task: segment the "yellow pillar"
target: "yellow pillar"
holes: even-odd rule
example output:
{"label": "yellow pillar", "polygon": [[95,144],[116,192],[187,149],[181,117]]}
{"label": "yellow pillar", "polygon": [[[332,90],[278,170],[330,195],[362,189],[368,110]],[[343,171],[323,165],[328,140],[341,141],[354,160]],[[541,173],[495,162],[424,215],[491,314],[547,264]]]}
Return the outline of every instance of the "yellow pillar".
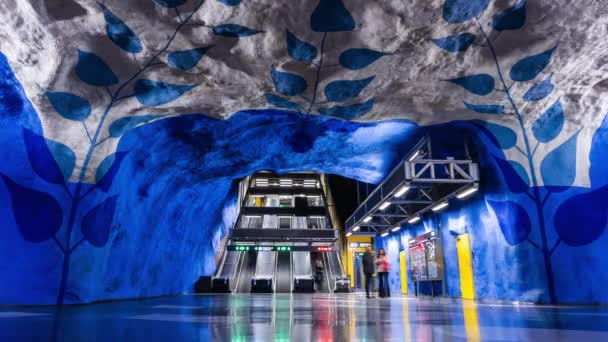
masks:
{"label": "yellow pillar", "polygon": [[460,274],[461,294],[462,299],[474,299],[475,295],[472,262],[472,257],[469,234],[458,235],[456,241]]}

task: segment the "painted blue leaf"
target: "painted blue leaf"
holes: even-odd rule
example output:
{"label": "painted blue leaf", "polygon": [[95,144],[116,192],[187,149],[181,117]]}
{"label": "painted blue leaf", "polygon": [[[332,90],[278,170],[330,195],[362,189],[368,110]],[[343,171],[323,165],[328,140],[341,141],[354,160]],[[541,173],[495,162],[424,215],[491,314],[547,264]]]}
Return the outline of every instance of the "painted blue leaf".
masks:
{"label": "painted blue leaf", "polygon": [[37,175],[46,181],[55,184],[60,184],[64,183],[64,175],[62,172],[48,146],[44,137],[35,133],[32,131],[27,129],[23,129],[23,136],[28,158],[33,169]]}
{"label": "painted blue leaf", "polygon": [[108,171],[113,164],[115,159],[115,153],[112,153],[104,158],[97,168],[95,176],[95,182],[99,182]]}
{"label": "painted blue leaf", "polygon": [[476,37],[474,34],[468,33],[459,34],[437,39],[433,39],[432,42],[439,47],[447,51],[452,52],[457,52],[464,51],[470,47]]}
{"label": "painted blue leaf", "polygon": [[216,0],[226,5],[231,6],[236,6],[240,4],[241,0]]}
{"label": "painted blue leaf", "polygon": [[512,80],[517,81],[529,81],[533,79],[541,72],[546,68],[550,61],[551,57],[557,46],[550,49],[539,54],[533,55],[525,58],[521,60],[514,64],[510,71],[510,76]]}
{"label": "painted blue leaf", "polygon": [[501,202],[488,200],[488,203],[494,212],[504,237],[508,244],[514,246],[527,239],[531,231],[531,222],[529,216],[524,208],[520,205],[514,202],[510,201]]}
{"label": "painted blue leaf", "polygon": [[500,114],[504,113],[504,106],[500,105],[478,105],[465,102],[464,101],[465,106],[469,109],[475,111],[479,113],[488,114]]}
{"label": "painted blue leaf", "polygon": [[317,6],[314,10],[311,16],[310,23],[312,30],[316,32],[328,32],[353,31],[356,26],[356,22],[346,8],[341,0],[320,0]]}
{"label": "painted blue leaf", "polygon": [[524,98],[525,101],[537,101],[543,99],[552,93],[555,87],[551,80],[552,76],[549,76],[543,81],[537,84],[532,87],[525,93]]}
{"label": "painted blue leaf", "polygon": [[276,107],[283,108],[298,110],[302,109],[302,106],[294,102],[286,100],[281,97],[271,93],[266,93],[265,96],[267,103],[268,103]]}
{"label": "painted blue leaf", "polygon": [[344,106],[336,106],[328,108],[323,108],[319,109],[319,113],[322,115],[338,118],[346,120],[352,120],[364,115],[368,113],[373,107],[374,102],[376,98],[373,98],[363,103],[356,104]]}
{"label": "painted blue leaf", "polygon": [[532,126],[532,130],[534,135],[537,140],[543,143],[546,143],[556,138],[562,130],[564,123],[564,114],[560,99],[559,99],[537,119]]}
{"label": "painted blue leaf", "polygon": [[45,94],[55,111],[63,117],[70,120],[80,121],[85,119],[91,114],[91,106],[89,102],[83,98],[77,95],[65,92],[46,92]]}
{"label": "painted blue leaf", "polygon": [[522,193],[528,190],[530,184],[528,175],[523,166],[517,162],[512,160],[508,161],[498,157],[494,156],[494,158],[498,165],[503,175],[505,181],[510,191],[514,193]]}
{"label": "painted blue leaf", "polygon": [[145,115],[141,116],[136,116],[126,117],[120,118],[116,120],[110,125],[109,130],[110,136],[117,138],[121,136],[128,130],[133,128],[139,124],[144,123],[161,117],[164,115]]}
{"label": "painted blue leaf", "polygon": [[462,23],[471,19],[477,16],[483,12],[489,4],[490,0],[446,0],[444,4],[443,11],[443,17],[446,22],[451,23]]}
{"label": "painted blue leaf", "polygon": [[76,161],[76,157],[73,151],[67,146],[61,143],[48,139],[46,139],[46,142],[50,151],[58,165],[63,175],[65,181],[67,182],[71,176],[74,170]]}
{"label": "painted blue leaf", "polygon": [[180,6],[186,3],[188,1],[186,0],[154,0],[155,2],[164,7],[169,8],[175,8]]}
{"label": "painted blue leaf", "polygon": [[362,48],[351,48],[342,52],[339,57],[339,63],[345,68],[352,70],[358,70],[366,67],[385,55],[384,52],[368,49]]}
{"label": "painted blue leaf", "polygon": [[118,80],[116,76],[109,66],[98,56],[94,54],[80,50],[78,50],[78,62],[76,68],[76,73],[80,80],[91,85],[108,87],[118,83]]}
{"label": "painted blue leaf", "polygon": [[[572,185],[576,177],[576,169],[577,161],[576,156],[578,132],[548,154],[546,155],[541,164],[540,170],[545,187],[551,186],[556,187],[568,187]],[[559,189],[554,190],[559,191]]]}
{"label": "painted blue leaf", "polygon": [[285,72],[280,72],[273,66],[271,69],[271,77],[273,81],[276,91],[284,95],[289,96],[299,95],[305,91],[307,87],[307,83],[305,79],[297,74]]}
{"label": "painted blue leaf", "polygon": [[185,93],[197,86],[198,85],[176,85],[162,82],[158,82],[146,79],[138,79],[134,85],[134,89],[136,97],[141,104],[148,106],[159,106],[174,101]]}
{"label": "painted blue leaf", "polygon": [[496,124],[488,122],[482,122],[482,126],[486,129],[492,134],[492,138],[494,138],[498,144],[502,149],[509,149],[515,146],[517,142],[517,135],[511,128]]}
{"label": "painted blue leaf", "polygon": [[509,30],[516,30],[521,28],[524,26],[526,19],[526,6],[527,0],[520,0],[516,5],[503,11],[493,19],[492,25],[494,29],[498,31]]}
{"label": "painted blue leaf", "polygon": [[212,27],[214,34],[222,36],[231,37],[245,37],[254,35],[258,33],[263,32],[253,29],[249,28],[235,24],[223,24]]}
{"label": "painted blue leaf", "polygon": [[[123,152],[116,152],[111,156],[111,164],[105,173],[101,177],[100,170],[97,171],[96,176],[99,180],[95,186],[105,192],[107,192],[112,184],[115,176],[119,169],[121,164],[127,153]],[[106,168],[109,162],[106,162],[110,156],[100,163],[99,167]]]}
{"label": "painted blue leaf", "polygon": [[101,203],[91,209],[83,218],[81,224],[81,230],[84,237],[90,244],[96,247],[102,247],[107,243],[109,236],[115,211],[117,196],[113,196],[106,199]]}
{"label": "painted blue leaf", "polygon": [[490,94],[494,89],[495,82],[493,77],[487,74],[477,74],[475,75],[467,76],[446,80],[450,82],[461,86],[470,92],[477,95],[484,96]]}
{"label": "painted blue leaf", "polygon": [[592,188],[608,184],[608,114],[605,114],[604,118],[601,123],[601,124],[595,132],[592,139],[590,148],[589,159],[590,166],[589,167],[589,176]]}
{"label": "painted blue leaf", "polygon": [[286,29],[287,48],[289,54],[294,60],[301,61],[305,61],[309,62],[314,60],[317,57],[318,51],[316,47],[300,39]]}
{"label": "painted blue leaf", "polygon": [[372,76],[367,78],[358,80],[344,80],[332,81],[325,87],[324,92],[325,96],[329,101],[336,102],[341,102],[349,100],[355,97],[359,96],[360,92],[372,82],[375,76]]}
{"label": "painted blue leaf", "polygon": [[576,247],[585,245],[597,240],[604,232],[608,225],[608,201],[605,200],[608,196],[608,184],[598,189],[571,197],[562,203],[558,208],[554,217],[554,224],[556,231],[563,242],[570,246]]}
{"label": "painted blue leaf", "polygon": [[14,182],[7,176],[0,173],[0,177],[6,186],[10,195],[11,203],[16,224],[21,234],[26,241],[33,242],[43,242],[51,238],[60,230],[63,220],[63,212],[58,202],[49,194],[21,186]]}
{"label": "painted blue leaf", "polygon": [[142,51],[142,45],[138,37],[124,22],[112,13],[107,7],[100,3],[100,5],[103,11],[106,23],[106,32],[109,38],[119,47],[124,50],[131,53],[138,53]]}
{"label": "painted blue leaf", "polygon": [[169,54],[167,60],[169,65],[177,69],[186,71],[191,69],[196,66],[201,59],[206,53],[213,45],[204,47],[181,51],[176,51]]}

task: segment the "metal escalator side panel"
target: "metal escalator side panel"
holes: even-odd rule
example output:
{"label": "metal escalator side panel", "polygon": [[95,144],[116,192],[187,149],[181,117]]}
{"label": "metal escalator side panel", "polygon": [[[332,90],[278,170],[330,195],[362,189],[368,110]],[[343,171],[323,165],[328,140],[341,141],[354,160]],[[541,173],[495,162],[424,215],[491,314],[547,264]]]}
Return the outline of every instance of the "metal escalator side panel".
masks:
{"label": "metal escalator side panel", "polygon": [[325,273],[326,276],[325,276],[328,287],[328,291],[329,293],[333,293],[334,288],[330,285],[335,282],[333,278],[333,273],[332,275],[328,260],[327,253],[322,253]]}

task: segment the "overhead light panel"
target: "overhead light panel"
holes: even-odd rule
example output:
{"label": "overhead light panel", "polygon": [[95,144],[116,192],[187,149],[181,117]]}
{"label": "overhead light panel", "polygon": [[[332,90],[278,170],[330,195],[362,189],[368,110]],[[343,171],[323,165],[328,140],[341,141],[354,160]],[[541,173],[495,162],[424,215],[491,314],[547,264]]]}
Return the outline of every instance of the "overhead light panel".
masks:
{"label": "overhead light panel", "polygon": [[352,235],[351,231],[350,233],[349,231],[347,234],[346,232],[346,237],[348,237]]}
{"label": "overhead light panel", "polygon": [[408,223],[412,224],[417,222],[420,221],[421,217],[420,219],[420,216],[415,216],[408,220]]}
{"label": "overhead light panel", "polygon": [[448,206],[448,202],[446,201],[444,201],[434,206],[431,210],[435,212],[439,211],[443,209]]}
{"label": "overhead light panel", "polygon": [[396,226],[392,228],[391,231],[392,232],[396,232],[400,230],[401,228],[400,226]]}
{"label": "overhead light panel", "polygon": [[420,154],[420,150],[418,150],[407,160],[411,162],[412,161],[417,158]]}
{"label": "overhead light panel", "polygon": [[385,201],[384,204],[383,202],[379,208],[380,210],[384,210],[385,209],[389,206],[390,206],[391,203],[389,201]]}
{"label": "overhead light panel", "polygon": [[394,196],[396,197],[400,197],[407,192],[410,188],[408,185],[404,185],[396,192]]}
{"label": "overhead light panel", "polygon": [[457,194],[456,196],[458,199],[462,199],[478,191],[478,187],[477,186],[473,186],[473,187],[467,189]]}
{"label": "overhead light panel", "polygon": [[355,226],[353,229],[354,232],[359,231],[360,227],[361,226]]}
{"label": "overhead light panel", "polygon": [[385,233],[384,231],[381,235],[381,237],[385,237],[389,235],[389,233],[387,230]]}
{"label": "overhead light panel", "polygon": [[363,221],[365,223],[367,223],[371,221],[372,219],[372,217],[371,216],[367,216]]}

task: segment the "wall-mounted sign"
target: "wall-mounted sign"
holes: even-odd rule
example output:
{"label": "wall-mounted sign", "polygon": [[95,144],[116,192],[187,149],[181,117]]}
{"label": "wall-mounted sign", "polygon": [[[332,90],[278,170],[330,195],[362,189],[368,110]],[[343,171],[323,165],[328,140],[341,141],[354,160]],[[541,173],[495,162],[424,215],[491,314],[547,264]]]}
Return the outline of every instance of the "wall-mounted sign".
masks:
{"label": "wall-mounted sign", "polygon": [[371,243],[365,242],[351,242],[349,245],[350,248],[364,248],[371,247]]}
{"label": "wall-mounted sign", "polygon": [[410,267],[413,279],[417,281],[442,280],[444,278],[443,271],[444,270],[441,239],[437,231],[430,231],[409,241]]}

